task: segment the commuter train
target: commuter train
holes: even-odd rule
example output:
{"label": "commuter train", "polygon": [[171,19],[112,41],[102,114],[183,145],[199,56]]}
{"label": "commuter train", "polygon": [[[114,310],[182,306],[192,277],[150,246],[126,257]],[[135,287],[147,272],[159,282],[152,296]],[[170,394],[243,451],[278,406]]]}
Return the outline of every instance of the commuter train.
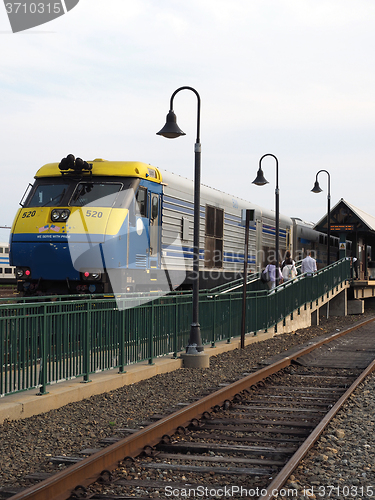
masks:
{"label": "commuter train", "polygon": [[15,272],[15,268],[9,265],[9,243],[0,243],[0,284],[15,284],[16,282]]}
{"label": "commuter train", "polygon": [[[194,187],[193,181],[141,162],[95,160],[87,162],[69,155],[58,163],[45,164],[36,172],[34,185],[29,184],[14,220],[10,238],[10,264],[16,267],[18,290],[24,294],[120,293],[138,291],[190,289],[195,278],[193,269]],[[275,248],[275,216],[274,212],[202,184],[200,196],[199,287],[207,289],[242,276],[244,268],[245,229],[243,219],[244,209],[251,209],[253,216],[249,227],[248,272],[257,272],[265,266]],[[313,230],[313,225],[280,214],[279,233],[279,260],[289,249],[296,260],[307,249],[314,250],[320,268],[327,263],[326,236]],[[335,253],[331,258],[331,263],[338,257]],[[335,238],[331,247],[335,252]]]}

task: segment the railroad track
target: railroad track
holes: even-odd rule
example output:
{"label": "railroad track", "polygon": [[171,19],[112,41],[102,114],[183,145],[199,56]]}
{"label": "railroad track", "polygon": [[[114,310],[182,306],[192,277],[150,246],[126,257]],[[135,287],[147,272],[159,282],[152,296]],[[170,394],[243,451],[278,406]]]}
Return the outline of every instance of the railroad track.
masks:
{"label": "railroad track", "polygon": [[[312,343],[292,353],[269,360],[269,364],[253,373],[169,415],[153,417],[152,421],[142,429],[99,450],[82,450],[82,456],[53,458],[57,461],[74,463],[62,471],[13,496],[11,500],[30,499],[44,500],[73,498],[112,499],[167,497],[186,496],[187,489],[203,498],[238,496],[246,490],[247,496],[264,500],[274,498],[274,492],[280,491],[289,476],[352,392],[375,367],[375,342],[373,338],[374,318],[352,328]],[[119,429],[117,433],[128,433],[129,429]]]}
{"label": "railroad track", "polygon": [[17,290],[16,286],[8,286],[0,285],[0,297],[7,298],[14,297],[16,294],[17,296]]}

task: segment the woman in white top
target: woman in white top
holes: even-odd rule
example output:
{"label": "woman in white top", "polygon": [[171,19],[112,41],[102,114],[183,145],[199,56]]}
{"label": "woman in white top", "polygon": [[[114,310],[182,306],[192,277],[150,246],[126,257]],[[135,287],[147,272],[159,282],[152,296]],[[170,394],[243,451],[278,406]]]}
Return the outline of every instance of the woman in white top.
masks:
{"label": "woman in white top", "polygon": [[286,257],[282,264],[282,274],[284,281],[284,282],[295,278],[297,274],[297,271],[295,266],[295,262],[291,257],[289,250],[286,254]]}
{"label": "woman in white top", "polygon": [[269,271],[269,274],[270,280],[268,283],[269,289],[271,289],[275,288],[276,284],[276,274],[278,271],[278,277],[279,283],[281,283],[283,278],[279,267],[278,266],[276,271],[276,262],[271,262],[271,263],[267,265],[265,269]]}

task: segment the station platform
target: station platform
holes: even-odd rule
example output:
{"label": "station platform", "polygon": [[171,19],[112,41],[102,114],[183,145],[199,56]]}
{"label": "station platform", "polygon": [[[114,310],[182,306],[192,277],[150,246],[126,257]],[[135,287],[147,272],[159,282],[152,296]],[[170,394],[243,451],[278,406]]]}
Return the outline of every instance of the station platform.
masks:
{"label": "station platform", "polygon": [[[95,395],[102,394],[148,379],[156,375],[170,372],[183,368],[183,361],[180,356],[175,359],[167,356],[154,359],[154,364],[150,364],[146,361],[126,366],[126,372],[120,373],[115,369],[92,374],[90,382],[82,382],[82,377],[46,386],[48,394],[39,395],[36,388],[15,394],[7,395],[0,399],[0,424],[7,420],[11,421],[28,418],[34,415],[41,414],[64,406],[68,404],[83,400]],[[218,342],[215,347],[205,346],[204,351],[209,357],[240,348],[240,338],[234,338],[230,343],[226,341]],[[276,334],[271,328],[268,332],[258,332],[257,335],[249,334],[245,335],[245,346],[271,338]]]}
{"label": "station platform", "polygon": [[366,299],[375,297],[375,279],[371,278],[369,279],[360,279],[351,281],[351,288],[353,291],[354,299]]}
{"label": "station platform", "polygon": [[[95,373],[90,376],[90,382],[84,382],[82,377],[47,385],[47,394],[40,395],[37,388],[13,394],[6,395],[0,398],[0,424],[6,420],[19,420],[60,408],[68,404],[83,400],[95,395],[106,393],[150,378],[157,375],[184,368],[183,356],[186,352],[179,352],[177,359],[169,355],[154,359],[152,365],[146,361],[126,366],[126,372],[120,373],[115,369]],[[245,335],[245,346],[268,339],[280,334],[291,332],[314,325],[319,325],[319,318],[323,316],[345,316],[349,314],[360,314],[364,312],[364,300],[347,300],[347,292],[350,285],[346,280],[338,287],[316,300],[295,311],[274,326],[265,331],[250,332]],[[226,339],[216,343],[215,347],[205,346],[204,353],[209,357],[240,348],[241,344],[240,337],[234,337],[229,344]],[[204,368],[190,368],[194,369],[206,369]]]}

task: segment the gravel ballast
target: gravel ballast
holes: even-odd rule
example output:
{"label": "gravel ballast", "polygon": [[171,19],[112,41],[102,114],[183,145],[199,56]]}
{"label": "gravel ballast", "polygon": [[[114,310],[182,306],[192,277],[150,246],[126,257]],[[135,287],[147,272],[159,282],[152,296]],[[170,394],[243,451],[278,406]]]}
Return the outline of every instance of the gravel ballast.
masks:
{"label": "gravel ballast", "polygon": [[[180,402],[188,402],[222,384],[236,380],[255,367],[262,360],[283,352],[296,345],[302,344],[315,337],[345,329],[374,315],[375,309],[370,306],[363,315],[355,316],[322,318],[320,325],[277,336],[248,346],[242,350],[237,349],[210,358],[210,369],[182,369],[155,377],[117,390],[64,406],[58,409],[23,420],[4,422],[0,427],[1,452],[0,461],[0,488],[14,488],[30,486],[30,481],[23,479],[29,473],[56,471],[56,466],[51,464],[51,457],[64,455],[76,457],[83,448],[96,448],[103,438],[116,435],[117,428],[137,428],[153,414],[162,414]],[[358,389],[290,478],[285,488],[290,489],[290,498],[345,498],[368,499],[375,497],[375,376],[371,375]]]}
{"label": "gravel ballast", "polygon": [[298,492],[298,499],[332,498],[337,499],[353,498],[360,499],[373,499],[375,495],[375,375],[371,374],[361,385],[329,425],[314,447],[308,454],[290,478],[286,486]]}

